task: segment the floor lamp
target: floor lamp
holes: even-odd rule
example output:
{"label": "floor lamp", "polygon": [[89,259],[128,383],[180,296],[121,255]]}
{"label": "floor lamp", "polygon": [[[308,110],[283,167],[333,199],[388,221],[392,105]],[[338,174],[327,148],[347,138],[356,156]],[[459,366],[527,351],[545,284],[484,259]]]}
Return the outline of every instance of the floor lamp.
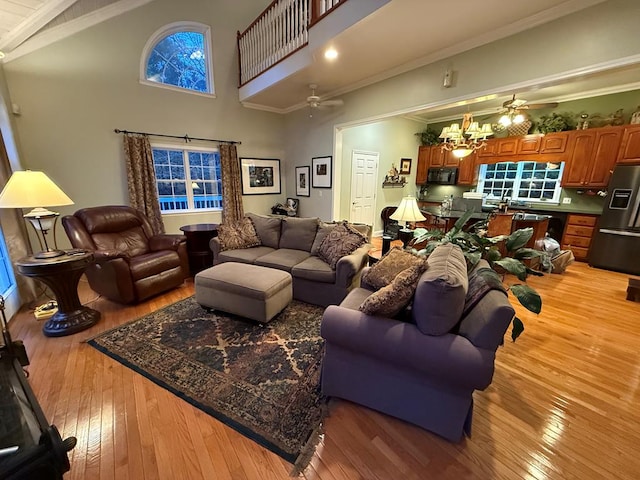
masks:
{"label": "floor lamp", "polygon": [[[40,245],[41,251],[35,253],[34,257],[40,259],[54,258],[63,255],[64,251],[51,248],[47,240],[47,233],[54,229],[59,213],[48,210],[44,207],[71,205],[74,203],[44,172],[27,170],[14,172],[0,194],[0,208],[33,209],[22,216],[31,223],[35,230]],[[39,234],[43,235],[41,239]]]}
{"label": "floor lamp", "polygon": [[398,221],[404,221],[405,225],[404,228],[400,229],[398,233],[398,237],[403,243],[404,248],[406,248],[408,243],[413,237],[413,231],[408,226],[409,222],[414,222],[426,220],[426,218],[420,211],[415,197],[411,196],[403,197],[396,211],[388,218]]}

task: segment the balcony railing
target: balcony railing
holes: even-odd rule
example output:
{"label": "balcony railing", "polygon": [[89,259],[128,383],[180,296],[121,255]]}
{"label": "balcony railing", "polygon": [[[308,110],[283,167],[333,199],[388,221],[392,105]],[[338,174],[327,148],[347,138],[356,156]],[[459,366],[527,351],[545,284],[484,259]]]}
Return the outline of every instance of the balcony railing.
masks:
{"label": "balcony railing", "polygon": [[250,26],[242,33],[238,32],[239,70],[239,84],[242,86],[304,46],[308,44],[308,28],[346,0],[274,0]]}

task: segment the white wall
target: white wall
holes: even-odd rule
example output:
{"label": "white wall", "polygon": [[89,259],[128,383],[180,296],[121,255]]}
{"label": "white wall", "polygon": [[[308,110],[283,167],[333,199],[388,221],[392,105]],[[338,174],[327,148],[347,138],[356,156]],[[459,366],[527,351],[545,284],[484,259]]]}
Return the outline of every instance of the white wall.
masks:
{"label": "white wall", "polygon": [[[55,208],[64,215],[87,206],[128,203],[122,137],[113,132],[114,128],[159,133],[241,141],[238,156],[280,158],[284,164],[282,116],[246,109],[238,101],[236,31],[249,25],[265,6],[262,0],[235,2],[208,2],[204,0],[157,0],[146,5],[83,31],[49,46],[5,64],[4,69],[11,102],[20,105],[22,115],[14,117],[25,168],[46,171],[75,202],[74,206]],[[149,37],[162,26],[177,21],[197,21],[211,26],[217,99],[144,85],[138,82],[141,52]],[[271,205],[286,199],[286,178],[282,177],[282,195],[247,196],[243,198],[245,210],[267,213]],[[165,216],[167,232],[178,233],[181,225],[197,222],[220,222],[219,213]],[[60,243],[68,242],[63,232],[58,232]]]}
{"label": "white wall", "polygon": [[[637,20],[640,16],[640,3],[635,0],[611,0],[561,19],[441,61],[414,70],[341,96],[345,102],[344,107],[308,121],[308,111],[298,111],[287,115],[285,127],[287,140],[286,155],[292,160],[286,168],[303,164],[320,149],[325,152],[333,146],[336,129],[381,119],[424,107],[440,105],[474,98],[484,94],[507,91],[521,91],[527,86],[531,88],[537,83],[568,76],[594,68],[603,68],[628,58],[640,61],[640,38],[637,33]],[[312,196],[305,207],[304,213],[329,218],[340,213],[343,195],[349,195],[349,184],[344,184],[338,176],[334,182],[332,199],[324,192],[321,198],[312,189]],[[442,88],[442,75],[446,68],[452,68],[455,73],[454,87]],[[337,172],[343,168],[339,165],[335,165]],[[293,178],[292,170],[286,176]]]}

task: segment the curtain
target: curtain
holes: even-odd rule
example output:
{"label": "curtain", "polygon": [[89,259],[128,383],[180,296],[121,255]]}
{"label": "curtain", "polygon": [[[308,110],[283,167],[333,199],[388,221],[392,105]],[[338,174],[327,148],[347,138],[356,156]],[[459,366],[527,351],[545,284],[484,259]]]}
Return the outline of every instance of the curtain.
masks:
{"label": "curtain", "polygon": [[[4,236],[5,241],[10,259],[16,260],[31,254],[32,251],[25,220],[22,216],[21,211],[17,209],[3,209],[0,209],[0,234]],[[14,273],[21,301],[27,303],[35,300],[38,296],[36,284],[32,279],[18,274],[14,268]],[[0,190],[4,187],[12,172],[2,136],[0,131]]]}
{"label": "curtain", "polygon": [[223,200],[222,223],[227,224],[241,219],[244,215],[242,200],[241,185],[241,178],[239,162],[237,156],[237,147],[233,144],[220,144],[220,150]]}
{"label": "curtain", "polygon": [[127,171],[128,189],[130,206],[142,212],[148,219],[155,233],[160,234],[165,232],[158,199],[157,187],[151,147],[147,135],[127,134],[123,138]]}

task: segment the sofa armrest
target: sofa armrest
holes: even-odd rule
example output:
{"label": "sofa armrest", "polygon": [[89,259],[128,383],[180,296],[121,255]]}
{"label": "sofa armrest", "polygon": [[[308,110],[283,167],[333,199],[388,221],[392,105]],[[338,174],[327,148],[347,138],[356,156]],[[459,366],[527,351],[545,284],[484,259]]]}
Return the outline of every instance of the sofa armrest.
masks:
{"label": "sofa armrest", "polygon": [[95,255],[93,256],[97,264],[102,263],[119,258],[128,261],[128,257],[125,253],[115,250],[95,250],[91,252]]}
{"label": "sofa armrest", "polygon": [[172,250],[177,251],[181,243],[186,242],[186,238],[184,235],[174,234],[158,234],[160,235],[155,235],[149,239],[149,247],[151,251]]}
{"label": "sofa armrest", "polygon": [[327,343],[395,365],[402,369],[412,369],[448,383],[475,389],[485,389],[491,382],[494,369],[495,352],[475,347],[470,341],[459,335],[449,334],[434,336],[422,334],[414,324],[399,321],[392,319],[367,315],[359,311],[331,305],[324,312],[321,325],[321,335]]}
{"label": "sofa armrest", "polygon": [[217,259],[219,255],[221,250],[220,249],[221,246],[219,238],[215,237],[210,240],[209,245],[210,248],[213,254],[213,262],[214,266],[217,262]]}
{"label": "sofa armrest", "polygon": [[337,286],[344,287],[349,287],[351,284],[355,275],[366,266],[368,259],[368,251],[372,248],[372,244],[365,244],[354,251],[354,252],[339,259],[336,265],[336,278],[335,282]]}

